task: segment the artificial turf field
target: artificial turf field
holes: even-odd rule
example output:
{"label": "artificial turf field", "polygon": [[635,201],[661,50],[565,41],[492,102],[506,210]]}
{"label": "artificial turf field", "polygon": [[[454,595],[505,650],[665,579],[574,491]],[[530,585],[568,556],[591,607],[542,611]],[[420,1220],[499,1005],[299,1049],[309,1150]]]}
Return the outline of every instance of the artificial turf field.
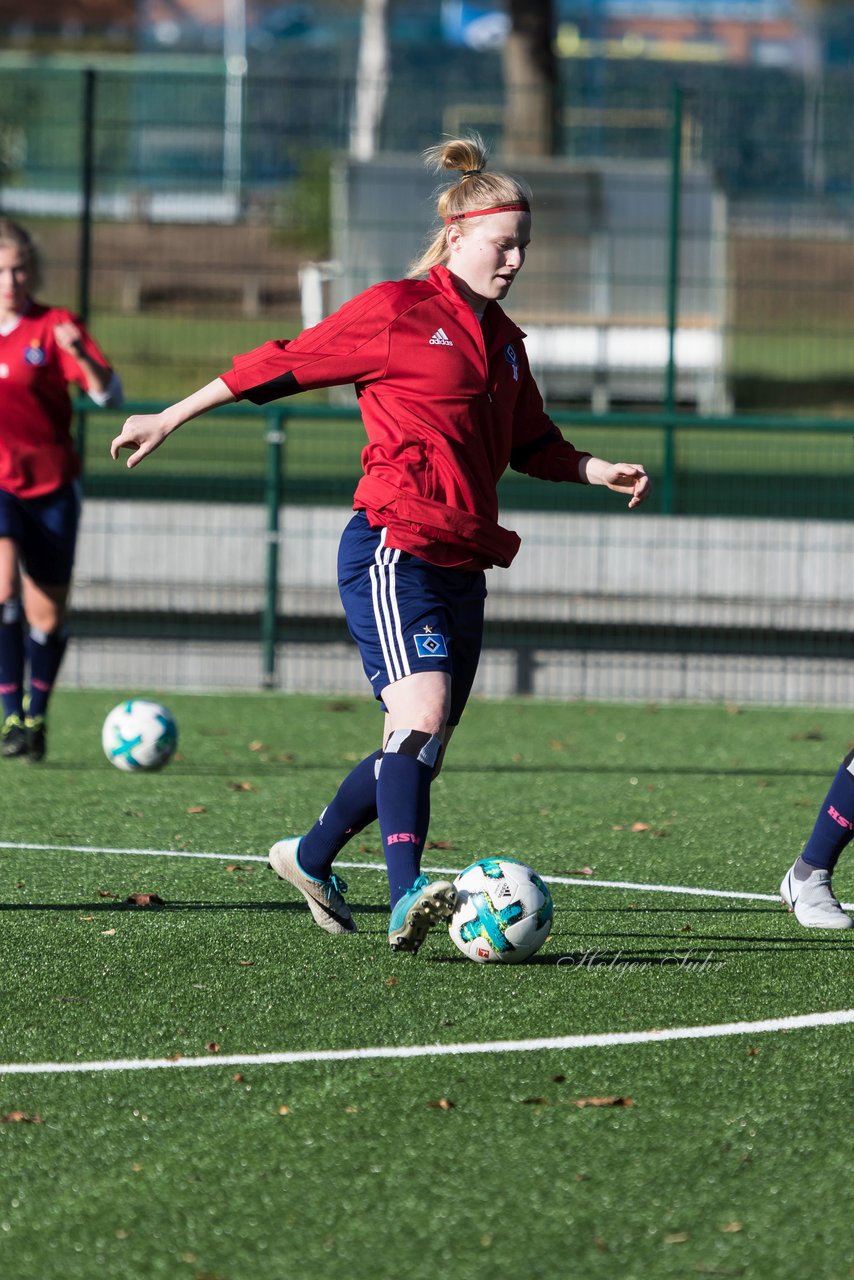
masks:
{"label": "artificial turf field", "polygon": [[[274,838],[306,829],[349,766],[373,747],[380,721],[374,705],[354,699],[165,695],[180,724],[180,755],[160,774],[126,776],[101,756],[100,722],[121,694],[58,692],[45,764],[2,761],[0,1141],[0,1267],[6,1279],[233,1280],[524,1277],[528,1280],[734,1276],[844,1280],[854,1265],[849,1209],[852,1028],[819,1016],[854,1009],[854,937],[802,929],[774,900],[780,878],[800,848],[852,732],[846,712],[481,701],[471,705],[435,789],[427,868],[460,868],[486,853],[516,856],[554,880],[555,927],[543,950],[524,967],[476,966],[459,956],[444,931],[434,931],[417,958],[387,951],[385,887],[376,829],[365,831],[341,856],[360,932],[338,940],[317,931],[294,892],[264,869],[264,852]],[[719,1027],[701,1038],[602,1042],[609,1034]],[[726,1033],[729,1025],[804,1017],[810,1025]],[[854,900],[854,856],[834,879],[841,900]],[[748,895],[742,898],[674,892],[686,886]],[[158,894],[163,905],[135,906],[130,894]]]}

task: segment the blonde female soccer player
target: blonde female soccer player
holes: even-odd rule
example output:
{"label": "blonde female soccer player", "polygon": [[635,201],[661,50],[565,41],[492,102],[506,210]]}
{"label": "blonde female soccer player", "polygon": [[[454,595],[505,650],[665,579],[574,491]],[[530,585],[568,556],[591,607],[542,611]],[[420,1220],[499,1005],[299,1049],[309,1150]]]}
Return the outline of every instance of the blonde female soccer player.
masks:
{"label": "blonde female soccer player", "polygon": [[340,542],[338,580],[345,614],[372,690],[386,712],[381,749],[368,755],[349,775],[308,833],[280,840],[270,849],[270,866],[304,895],[317,925],[331,933],[351,933],[357,928],[343,894],[347,887],[333,873],[334,859],[353,834],[378,817],[390,884],[389,942],[393,949],[416,952],[432,924],[451,915],[454,889],[448,881],[430,883],[419,871],[428,828],[431,784],[470,694],[482,640],[486,569],[509,566],[519,547],[518,535],[499,524],[496,485],[507,467],[550,481],[603,485],[628,497],[628,507],[636,508],[649,493],[649,478],[640,463],[611,463],[574,448],[548,417],[528,365],[522,333],[500,307],[524,263],[531,234],[530,194],[521,181],[486,169],[487,156],[479,138],[449,141],[427,152],[428,163],[459,175],[437,200],[441,229],[406,279],[374,285],[293,341],[273,341],[234,359],[232,370],[161,414],[130,418],[112,445],[113,458],[130,448],[129,466],[137,465],[185,421],[243,396],[257,404],[312,388],[354,383],[368,439],[351,519]]}

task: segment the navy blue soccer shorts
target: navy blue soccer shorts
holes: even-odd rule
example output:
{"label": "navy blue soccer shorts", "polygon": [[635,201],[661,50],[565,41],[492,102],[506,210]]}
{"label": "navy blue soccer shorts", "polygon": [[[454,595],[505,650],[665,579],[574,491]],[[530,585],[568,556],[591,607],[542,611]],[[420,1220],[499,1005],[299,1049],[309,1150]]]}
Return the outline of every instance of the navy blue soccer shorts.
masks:
{"label": "navy blue soccer shorts", "polygon": [[42,497],[22,499],[0,488],[0,537],[9,537],[15,542],[25,573],[37,583],[56,586],[68,584],[72,576],[81,505],[80,485],[74,482]]}
{"label": "navy blue soccer shorts", "polygon": [[386,529],[371,529],[364,512],[358,512],[349,523],[342,534],[338,559],[338,586],[349,630],[358,646],[365,673],[378,700],[387,686],[417,671],[443,671],[451,675],[451,704],[448,725],[458,724],[473,684],[481,652],[486,584],[484,572],[434,566],[413,554],[385,546]]}

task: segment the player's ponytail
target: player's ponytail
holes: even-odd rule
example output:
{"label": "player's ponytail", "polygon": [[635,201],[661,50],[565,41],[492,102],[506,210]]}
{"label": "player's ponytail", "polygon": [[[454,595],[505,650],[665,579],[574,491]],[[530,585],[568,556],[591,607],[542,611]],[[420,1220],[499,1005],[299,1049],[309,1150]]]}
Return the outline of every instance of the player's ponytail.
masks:
{"label": "player's ponytail", "polygon": [[[437,201],[437,211],[444,224],[457,223],[508,207],[526,209],[530,208],[530,191],[525,183],[509,175],[487,170],[488,153],[481,136],[474,134],[469,137],[448,140],[424,151],[425,165],[438,171],[452,170],[460,172],[460,177],[453,185],[439,189]],[[412,263],[407,273],[408,279],[424,275],[434,266],[447,263],[449,256],[446,231],[444,225],[421,256]]]}

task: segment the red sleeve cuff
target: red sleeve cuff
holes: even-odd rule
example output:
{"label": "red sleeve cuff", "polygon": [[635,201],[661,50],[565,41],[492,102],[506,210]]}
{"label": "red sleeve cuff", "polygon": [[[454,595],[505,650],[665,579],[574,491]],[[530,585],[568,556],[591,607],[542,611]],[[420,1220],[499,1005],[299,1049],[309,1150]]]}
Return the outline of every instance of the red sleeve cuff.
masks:
{"label": "red sleeve cuff", "polygon": [[219,375],[221,380],[224,382],[236,399],[240,399],[243,394],[240,389],[238,377],[234,369],[232,369]]}

